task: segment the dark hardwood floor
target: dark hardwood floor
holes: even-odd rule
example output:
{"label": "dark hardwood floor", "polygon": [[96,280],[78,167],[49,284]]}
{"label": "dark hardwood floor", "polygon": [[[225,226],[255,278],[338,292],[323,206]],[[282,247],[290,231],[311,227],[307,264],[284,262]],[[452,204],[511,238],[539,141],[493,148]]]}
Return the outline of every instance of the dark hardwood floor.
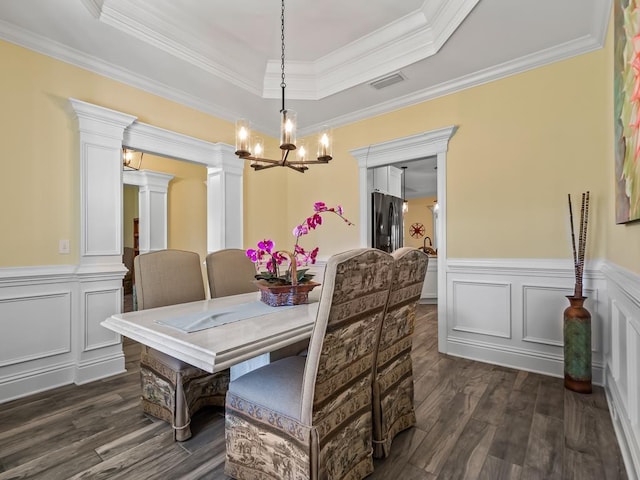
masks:
{"label": "dark hardwood floor", "polygon": [[[627,479],[602,388],[596,387],[593,395],[580,395],[563,389],[563,380],[439,354],[437,350],[437,323],[435,306],[420,305],[414,342],[414,370],[417,425],[396,437],[390,458],[375,461],[375,473],[369,479],[415,480],[474,479],[551,480],[555,479],[596,480]],[[224,422],[222,409],[210,409],[199,412],[192,421],[193,438],[183,443],[174,442],[171,427],[142,413],[139,403],[139,345],[125,340],[127,373],[81,386],[67,386],[0,405],[0,479],[128,479],[224,479]]]}

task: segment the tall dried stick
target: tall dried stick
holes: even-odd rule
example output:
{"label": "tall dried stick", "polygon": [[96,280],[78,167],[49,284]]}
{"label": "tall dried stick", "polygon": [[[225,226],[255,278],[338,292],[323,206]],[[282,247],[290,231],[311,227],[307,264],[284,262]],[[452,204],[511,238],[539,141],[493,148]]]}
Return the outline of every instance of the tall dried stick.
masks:
{"label": "tall dried stick", "polygon": [[589,192],[587,191],[585,196],[584,207],[584,216],[581,220],[582,225],[581,229],[582,233],[581,233],[579,253],[580,271],[580,293],[582,296],[582,287],[584,271],[584,266],[586,246],[587,234],[588,223],[589,205]]}
{"label": "tall dried stick", "polygon": [[[576,269],[578,264],[578,260],[577,256],[575,240],[574,225],[573,215],[572,210],[571,196],[572,195],[568,194],[568,202],[570,219],[571,235],[571,240],[573,253],[574,263],[574,269]],[[578,271],[576,270],[576,275]]]}

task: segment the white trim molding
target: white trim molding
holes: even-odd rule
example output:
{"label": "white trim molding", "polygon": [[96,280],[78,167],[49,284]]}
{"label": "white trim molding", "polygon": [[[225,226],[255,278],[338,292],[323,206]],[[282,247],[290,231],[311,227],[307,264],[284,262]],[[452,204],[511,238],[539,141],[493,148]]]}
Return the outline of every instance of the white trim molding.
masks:
{"label": "white trim molding", "polygon": [[[123,174],[121,153],[123,144],[147,152],[204,165],[226,179],[208,197],[207,213],[210,231],[222,232],[215,247],[242,246],[242,178],[244,165],[236,159],[231,146],[211,143],[137,122],[137,117],[69,98],[70,110],[77,120],[79,134],[80,192],[80,240],[71,244],[79,245],[79,264],[56,267],[46,266],[0,269],[0,327],[5,335],[0,336],[0,403],[40,391],[71,383],[81,384],[124,372],[124,358],[120,336],[100,325],[101,321],[122,309],[122,280],[127,270],[122,261],[122,196]],[[162,230],[155,237],[148,233],[148,250],[166,248],[166,201],[169,176],[155,172],[143,171],[136,174],[126,173],[127,181],[141,186],[141,208],[147,212],[142,217],[153,219],[155,230]],[[144,223],[141,228],[144,239]]]}
{"label": "white trim molding", "polygon": [[438,347],[440,352],[447,353],[447,346],[444,326],[440,321],[446,317],[445,309],[447,293],[445,279],[446,274],[445,263],[447,256],[446,221],[446,180],[447,152],[450,139],[457,130],[457,126],[449,126],[443,128],[351,150],[350,154],[358,161],[359,175],[360,245],[364,247],[371,246],[371,192],[373,192],[373,169],[387,165],[391,165],[436,155],[437,175],[437,190],[439,210],[439,218],[435,235],[438,239],[437,274],[438,275],[437,288],[439,326],[438,331]]}
{"label": "white trim molding", "polygon": [[601,269],[606,279],[608,295],[610,299],[605,340],[605,389],[613,423],[624,460],[628,478],[640,478],[640,371],[638,367],[640,363],[640,276],[607,261]]}
{"label": "white trim molding", "polygon": [[[562,322],[564,309],[569,306],[565,296],[573,294],[574,272],[571,260],[545,259],[446,259],[446,288],[448,292],[444,313],[438,322],[446,338],[446,351],[450,354],[559,377],[564,375]],[[585,268],[585,293],[589,297],[585,305],[592,317],[593,382],[603,385],[603,329],[606,325],[607,301],[606,284],[600,270],[601,262],[589,262]]]}
{"label": "white trim molding", "polygon": [[138,186],[139,246],[140,253],[162,250],[167,248],[168,210],[168,186],[174,176],[165,173],[146,170],[124,170],[123,175],[123,184]]}

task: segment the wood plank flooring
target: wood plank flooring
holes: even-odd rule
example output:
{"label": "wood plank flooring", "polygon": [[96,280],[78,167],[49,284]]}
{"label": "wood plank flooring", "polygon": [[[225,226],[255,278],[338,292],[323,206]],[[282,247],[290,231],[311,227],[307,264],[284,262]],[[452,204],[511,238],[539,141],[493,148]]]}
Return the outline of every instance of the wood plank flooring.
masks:
{"label": "wood plank flooring", "polygon": [[[436,306],[420,305],[414,341],[414,372],[417,425],[396,437],[390,458],[375,461],[375,471],[369,479],[418,480],[472,479],[483,480],[627,480],[602,388],[596,387],[593,395],[579,395],[564,389],[563,380],[439,354],[437,350]],[[125,340],[127,373],[81,386],[67,386],[0,405],[0,479],[103,479],[224,480],[224,422],[222,409],[209,409],[199,412],[192,421],[193,437],[184,443],[176,443],[170,426],[142,413],[139,403],[139,344]]]}

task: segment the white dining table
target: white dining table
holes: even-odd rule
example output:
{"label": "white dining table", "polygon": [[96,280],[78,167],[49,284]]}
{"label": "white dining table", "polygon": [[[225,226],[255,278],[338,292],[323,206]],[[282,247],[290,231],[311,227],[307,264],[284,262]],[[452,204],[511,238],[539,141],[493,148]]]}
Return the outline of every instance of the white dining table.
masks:
{"label": "white dining table", "polygon": [[309,295],[310,303],[291,307],[269,307],[267,313],[188,333],[167,325],[171,320],[194,316],[214,311],[240,309],[248,303],[259,301],[259,293],[250,293],[124,313],[114,314],[100,323],[104,327],[173,357],[212,373],[228,368],[250,359],[309,338],[316,318],[320,290]]}

